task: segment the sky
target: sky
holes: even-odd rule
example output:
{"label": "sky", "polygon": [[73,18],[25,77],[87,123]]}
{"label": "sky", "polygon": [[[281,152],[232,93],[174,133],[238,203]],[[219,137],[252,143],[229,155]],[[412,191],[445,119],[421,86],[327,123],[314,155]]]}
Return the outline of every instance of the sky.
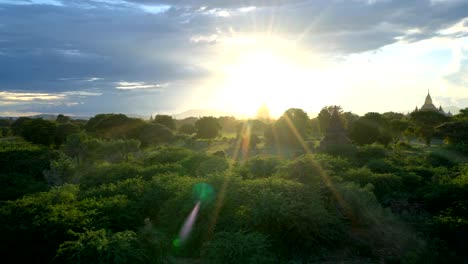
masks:
{"label": "sky", "polygon": [[147,116],[154,114],[174,114],[193,109],[209,109],[251,117],[262,104],[266,104],[275,117],[291,107],[304,109],[307,113],[316,113],[326,105],[341,105],[344,110],[359,114],[391,111],[406,112],[422,105],[429,89],[436,106],[468,108],[468,0],[193,0],[0,0],[0,116],[16,116],[43,113],[91,116],[100,113],[120,113]]}

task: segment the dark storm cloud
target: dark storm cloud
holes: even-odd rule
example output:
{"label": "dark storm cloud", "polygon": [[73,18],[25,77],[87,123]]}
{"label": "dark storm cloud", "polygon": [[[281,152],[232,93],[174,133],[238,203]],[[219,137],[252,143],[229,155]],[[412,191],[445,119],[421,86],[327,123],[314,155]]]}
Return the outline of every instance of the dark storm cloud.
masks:
{"label": "dark storm cloud", "polygon": [[0,44],[0,50],[2,54],[0,65],[0,73],[1,85],[12,85],[24,81],[35,83],[43,81],[52,81],[60,78],[101,76],[108,80],[129,80],[143,81],[156,79],[161,82],[166,82],[175,78],[192,78],[204,73],[183,70],[191,65],[190,60],[170,60],[171,54],[177,54],[182,50],[190,53],[189,32],[170,19],[162,16],[152,16],[133,9],[120,10],[100,9],[86,9],[44,6],[11,6],[1,15],[7,26],[0,28],[0,38],[4,40]]}
{"label": "dark storm cloud", "polygon": [[194,0],[129,0],[128,2],[140,3],[149,5],[154,4],[164,4],[174,6],[181,6],[204,7],[202,6],[211,7],[234,8],[238,7],[255,6],[261,6],[259,7],[268,6],[280,6],[292,4],[296,3],[305,2],[304,0],[200,0],[202,1]]}

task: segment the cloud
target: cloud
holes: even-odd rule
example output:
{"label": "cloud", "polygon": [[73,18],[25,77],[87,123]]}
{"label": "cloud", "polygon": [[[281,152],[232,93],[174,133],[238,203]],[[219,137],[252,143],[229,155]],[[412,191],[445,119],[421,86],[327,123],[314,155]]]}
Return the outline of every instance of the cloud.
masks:
{"label": "cloud", "polygon": [[0,6],[1,4],[20,5],[46,5],[63,6],[63,4],[61,1],[55,0],[0,0]]}
{"label": "cloud", "polygon": [[65,96],[64,94],[60,94],[40,93],[18,92],[11,92],[3,91],[1,92],[0,93],[0,100],[3,101],[20,101],[18,102],[33,101],[38,100],[42,101],[59,100],[64,98]]}
{"label": "cloud", "polygon": [[[468,1],[394,0],[361,0],[345,1],[323,0],[253,0],[249,1],[219,0],[38,0],[0,0],[0,16],[2,20],[0,28],[0,85],[9,89],[4,92],[44,93],[48,95],[66,96],[63,100],[51,100],[47,101],[84,102],[73,106],[78,111],[123,111],[122,106],[136,103],[150,113],[155,111],[154,107],[169,108],[169,96],[189,96],[201,81],[212,76],[214,69],[209,67],[229,41],[241,41],[243,36],[270,35],[296,43],[305,50],[330,60],[368,51],[376,51],[391,44],[416,42],[437,37],[457,39],[466,37]],[[164,88],[164,84],[170,84],[172,88],[148,96],[152,91]],[[31,105],[30,111],[40,110],[61,110],[62,108],[35,108]],[[80,94],[66,94],[76,90],[102,95]],[[122,90],[134,90],[123,96]],[[172,86],[175,83],[184,83],[184,86]],[[138,80],[125,83],[120,80]],[[154,101],[163,102],[155,106]],[[42,101],[37,97],[34,102]]]}
{"label": "cloud", "polygon": [[228,7],[232,8],[254,6],[280,6],[298,3],[307,1],[301,0],[267,0],[269,1],[261,0],[251,0],[247,1],[229,0],[179,0],[175,1],[167,0],[128,0],[128,2],[131,2],[143,4],[163,4],[175,6],[206,7],[204,6],[213,7]]}
{"label": "cloud", "polygon": [[93,96],[99,96],[103,93],[84,91],[70,91],[59,93],[34,92],[18,92],[4,91],[0,91],[0,104],[4,104],[6,103],[10,104],[21,103],[39,102],[58,101],[65,101],[76,96],[82,97]]}
{"label": "cloud", "polygon": [[102,78],[94,77],[92,77],[87,80],[85,81],[92,82],[102,80]]}
{"label": "cloud", "polygon": [[71,95],[71,96],[75,95],[80,96],[100,96],[103,94],[99,92],[82,91],[67,91],[69,92],[64,92],[61,94],[67,95]]}
{"label": "cloud", "polygon": [[121,90],[126,90],[145,89],[160,89],[164,86],[163,85],[157,84],[150,84],[143,82],[118,82],[116,87],[114,88]]}
{"label": "cloud", "polygon": [[15,111],[0,111],[0,116],[7,117],[15,117],[28,116],[32,116],[37,115],[42,113],[40,112],[33,112]]}

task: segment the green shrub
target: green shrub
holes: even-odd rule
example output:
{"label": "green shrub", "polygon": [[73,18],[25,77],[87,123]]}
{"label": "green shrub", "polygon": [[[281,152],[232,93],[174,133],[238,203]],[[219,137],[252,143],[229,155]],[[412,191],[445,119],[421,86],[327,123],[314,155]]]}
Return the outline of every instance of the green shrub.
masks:
{"label": "green shrub", "polygon": [[400,142],[397,144],[397,148],[405,150],[412,150],[415,148],[412,145],[406,142]]}
{"label": "green shrub", "polygon": [[276,248],[286,255],[297,254],[302,255],[312,254],[322,248],[336,247],[343,237],[343,227],[334,213],[327,210],[326,206],[321,198],[319,188],[305,185],[294,181],[274,178],[261,179],[245,181],[231,180],[225,194],[223,209],[219,216],[217,227],[221,230],[231,231],[242,230],[249,230],[259,232],[269,236]]}
{"label": "green shrub", "polygon": [[96,166],[92,167],[80,177],[80,184],[86,187],[115,182],[123,180],[140,176],[143,170],[141,167],[134,164],[128,163],[122,163],[118,164],[103,164]]}
{"label": "green shrub", "polygon": [[451,158],[451,157],[448,156],[438,152],[430,152],[426,157],[426,162],[431,165],[435,167],[442,166],[448,167],[452,167],[454,164],[454,163]]}
{"label": "green shrub", "polygon": [[161,174],[175,174],[182,175],[186,174],[186,170],[185,169],[181,164],[177,163],[169,163],[167,164],[158,164],[150,166],[144,167],[141,173],[141,176],[148,180],[152,178],[153,176]]}
{"label": "green shrub", "polygon": [[[93,217],[97,215],[95,203],[95,199],[79,200],[79,187],[76,185],[66,185],[59,187],[54,187],[50,191],[32,194],[17,200],[7,202],[0,207],[0,232],[2,235],[2,241],[0,249],[0,253],[4,259],[13,259],[19,263],[50,263],[53,258],[58,247],[62,242],[72,238],[66,231],[73,230],[79,232],[86,228],[91,228]],[[27,248],[27,254],[24,253]]]}
{"label": "green shrub", "polygon": [[157,151],[149,154],[148,156],[144,158],[145,165],[167,164],[168,163],[176,163],[192,155],[194,153],[193,152],[189,150],[184,148],[170,147],[164,147],[157,149]]}
{"label": "green shrub", "polygon": [[375,195],[380,199],[389,194],[393,192],[397,191],[402,187],[402,183],[400,177],[392,174],[382,174],[374,173],[365,167],[358,169],[352,169],[347,172],[343,177],[346,181],[352,181],[357,183],[361,186],[364,186],[368,184],[372,184],[374,191]]}
{"label": "green shrub", "polygon": [[330,175],[340,175],[348,170],[353,167],[353,165],[350,161],[350,160],[342,157],[334,156],[326,154],[316,154],[315,156],[314,154],[314,159],[318,161],[322,168]]}
{"label": "green shrub", "polygon": [[144,263],[156,264],[165,263],[172,263],[169,261],[169,257],[171,242],[167,236],[163,233],[155,229],[149,218],[145,218],[145,223],[143,227],[139,229],[138,234],[139,246],[144,252]]}
{"label": "green shrub", "polygon": [[204,250],[203,254],[204,262],[209,263],[247,263],[255,264],[260,263],[277,263],[276,257],[271,250],[271,245],[268,239],[265,235],[255,232],[249,233],[241,231],[235,232],[222,232],[216,233],[213,240],[204,245]]}
{"label": "green shrub", "polygon": [[338,203],[341,213],[350,221],[351,227],[348,232],[350,241],[348,246],[348,250],[355,250],[354,254],[365,256],[372,256],[386,263],[416,263],[422,257],[425,252],[425,242],[419,238],[411,229],[388,210],[382,208],[377,201],[372,191],[372,186],[368,185],[362,188],[353,183],[345,183],[336,186],[336,190],[339,194],[341,198]]}
{"label": "green shrub", "polygon": [[199,177],[205,177],[210,174],[217,173],[221,173],[225,171],[229,168],[229,164],[227,160],[225,158],[221,158],[214,156],[212,156],[201,162],[195,172],[195,175]]}
{"label": "green shrub", "polygon": [[144,252],[138,245],[138,241],[136,233],[132,231],[126,231],[114,233],[101,229],[99,230],[88,230],[83,233],[76,233],[72,232],[73,236],[77,236],[77,240],[71,241],[67,241],[61,244],[57,254],[58,262],[69,263],[123,263],[145,263]]}
{"label": "green shrub", "polygon": [[226,171],[229,167],[229,164],[226,159],[202,153],[194,153],[187,157],[178,163],[185,169],[185,170],[188,175],[193,176],[200,177],[204,177],[209,174]]}
{"label": "green shrub", "polygon": [[238,169],[241,176],[245,179],[249,179],[264,178],[269,177],[277,172],[281,163],[280,159],[275,157],[261,157],[257,156],[250,159]]}
{"label": "green shrub", "polygon": [[370,160],[381,159],[388,157],[388,152],[383,145],[375,144],[371,144],[373,145],[367,145],[363,146],[358,149],[357,158],[361,163],[362,164]]}
{"label": "green shrub", "polygon": [[399,168],[394,165],[390,160],[386,159],[372,159],[366,163],[365,166],[369,168],[372,171],[378,173],[394,173],[399,171]]}
{"label": "green shrub", "polygon": [[328,145],[324,148],[321,151],[321,153],[330,155],[340,157],[351,159],[355,158],[358,152],[358,150],[354,145],[348,144],[346,145]]}
{"label": "green shrub", "polygon": [[43,174],[44,171],[49,170],[51,161],[55,159],[59,154],[44,147],[34,146],[28,143],[22,142],[0,142],[0,167],[2,168],[0,174],[0,184],[2,187],[0,190],[0,200],[6,200],[15,199],[29,193],[48,190],[48,186]]}
{"label": "green shrub", "polygon": [[310,155],[306,155],[295,159],[286,164],[278,170],[278,174],[280,177],[296,181],[301,183],[308,184],[319,184],[324,182],[327,183],[328,179],[328,175],[323,169],[321,165]]}

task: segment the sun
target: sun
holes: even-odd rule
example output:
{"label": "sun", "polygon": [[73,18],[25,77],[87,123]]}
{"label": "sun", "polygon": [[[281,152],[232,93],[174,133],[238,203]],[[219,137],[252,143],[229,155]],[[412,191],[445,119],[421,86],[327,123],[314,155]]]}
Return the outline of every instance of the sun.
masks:
{"label": "sun", "polygon": [[211,84],[213,88],[210,92],[217,107],[247,117],[254,117],[260,106],[265,105],[269,108],[273,117],[278,117],[287,109],[291,107],[302,107],[308,103],[306,99],[311,92],[311,83],[317,84],[320,80],[314,72],[314,59],[310,54],[287,42],[276,38],[256,38],[249,39],[241,38],[235,38],[225,44],[224,49],[220,54],[218,63],[212,67],[217,69],[217,76]]}
{"label": "sun", "polygon": [[231,64],[226,65],[224,71],[224,84],[220,90],[218,98],[222,101],[228,101],[235,102],[240,108],[236,110],[242,114],[249,115],[254,114],[261,104],[265,104],[273,111],[281,107],[281,103],[287,94],[288,81],[291,80],[293,72],[290,65],[274,51],[266,49],[247,51],[236,61]]}

